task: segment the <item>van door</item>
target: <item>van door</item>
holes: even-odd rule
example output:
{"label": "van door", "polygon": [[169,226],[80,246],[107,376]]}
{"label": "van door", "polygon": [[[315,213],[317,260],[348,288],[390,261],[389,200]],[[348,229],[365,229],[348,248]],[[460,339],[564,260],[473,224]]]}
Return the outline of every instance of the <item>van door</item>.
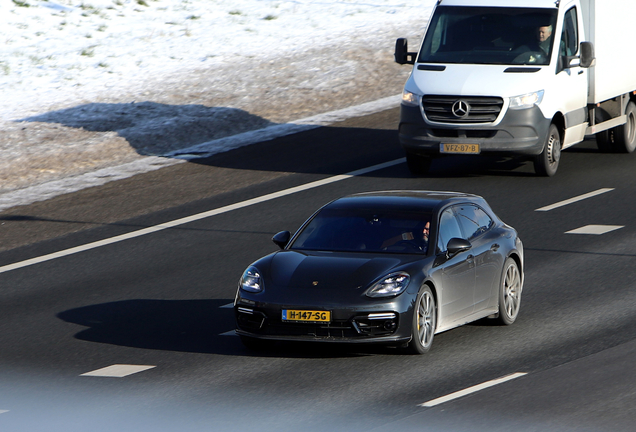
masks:
{"label": "van door", "polygon": [[567,96],[564,103],[565,127],[565,135],[563,139],[563,148],[566,148],[584,140],[587,124],[587,110],[588,70],[579,66],[576,59],[573,63],[577,66],[569,67],[568,57],[580,55],[580,37],[582,26],[581,14],[576,4],[568,8],[565,13],[558,46],[553,47],[562,61],[556,61],[557,67],[556,84],[563,90],[563,94]]}

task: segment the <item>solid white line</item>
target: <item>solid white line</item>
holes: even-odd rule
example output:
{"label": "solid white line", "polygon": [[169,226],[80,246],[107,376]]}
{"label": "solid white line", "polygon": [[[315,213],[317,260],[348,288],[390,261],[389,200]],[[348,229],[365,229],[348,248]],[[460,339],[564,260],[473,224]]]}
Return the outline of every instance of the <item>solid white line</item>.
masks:
{"label": "solid white line", "polygon": [[547,206],[534,210],[536,211],[548,211],[580,201],[586,199],[614,190],[614,188],[603,188],[598,190],[588,193],[566,200]]}
{"label": "solid white line", "polygon": [[468,395],[482,390],[520,377],[526,375],[526,373],[513,373],[513,374],[477,385],[451,394],[417,405],[423,407],[431,407]]}
{"label": "solid white line", "polygon": [[404,157],[395,160],[354,171],[348,173],[327,178],[258,197],[197,214],[164,223],[128,233],[49,254],[0,267],[0,273],[2,273],[78,253],[134,238],[157,232],[228,212],[272,200],[278,198],[359,176],[406,162]]}

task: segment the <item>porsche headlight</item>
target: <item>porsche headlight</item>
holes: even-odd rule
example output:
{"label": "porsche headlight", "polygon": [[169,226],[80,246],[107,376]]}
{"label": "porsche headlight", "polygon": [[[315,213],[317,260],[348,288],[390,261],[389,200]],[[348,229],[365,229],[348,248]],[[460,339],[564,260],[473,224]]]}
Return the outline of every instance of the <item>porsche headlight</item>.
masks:
{"label": "porsche headlight", "polygon": [[525,109],[530,108],[535,105],[539,105],[543,99],[544,89],[539,91],[535,92],[513,97],[510,98],[510,102],[509,109]]}
{"label": "porsche headlight", "polygon": [[376,282],[367,290],[366,295],[374,298],[395,296],[403,292],[408,286],[410,279],[410,274],[403,272],[395,272],[397,273],[392,273],[380,279]]}
{"label": "porsche headlight", "polygon": [[263,291],[263,284],[262,277],[259,271],[253,266],[249,266],[244,272],[239,282],[239,288],[246,291],[256,293]]}

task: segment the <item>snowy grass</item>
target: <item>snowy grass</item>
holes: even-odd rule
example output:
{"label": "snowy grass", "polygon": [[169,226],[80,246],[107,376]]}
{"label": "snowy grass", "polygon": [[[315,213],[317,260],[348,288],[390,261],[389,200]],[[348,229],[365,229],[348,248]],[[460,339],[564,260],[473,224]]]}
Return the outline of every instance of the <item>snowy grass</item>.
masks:
{"label": "snowy grass", "polygon": [[242,62],[250,58],[276,55],[284,52],[299,51],[341,38],[345,41],[348,34],[370,31],[382,23],[391,24],[411,21],[418,16],[426,17],[434,0],[345,0],[339,1],[281,0],[0,0],[0,90],[5,98],[0,104],[0,119],[19,118],[21,106],[47,102],[75,93],[89,98],[98,93],[149,76],[219,63]]}

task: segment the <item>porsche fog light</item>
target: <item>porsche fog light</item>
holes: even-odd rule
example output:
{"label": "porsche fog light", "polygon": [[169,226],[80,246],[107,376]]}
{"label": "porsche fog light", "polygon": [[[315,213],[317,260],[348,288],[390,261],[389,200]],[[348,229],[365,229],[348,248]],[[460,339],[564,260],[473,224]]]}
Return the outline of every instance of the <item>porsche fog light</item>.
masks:
{"label": "porsche fog light", "polygon": [[239,288],[245,291],[252,292],[259,292],[263,291],[262,277],[259,271],[255,267],[251,266],[246,269],[241,278],[239,282]]}
{"label": "porsche fog light", "polygon": [[403,292],[407,288],[410,278],[409,274],[402,272],[398,272],[387,275],[376,282],[370,287],[366,293],[367,296],[375,298],[380,297],[386,297],[395,296]]}

